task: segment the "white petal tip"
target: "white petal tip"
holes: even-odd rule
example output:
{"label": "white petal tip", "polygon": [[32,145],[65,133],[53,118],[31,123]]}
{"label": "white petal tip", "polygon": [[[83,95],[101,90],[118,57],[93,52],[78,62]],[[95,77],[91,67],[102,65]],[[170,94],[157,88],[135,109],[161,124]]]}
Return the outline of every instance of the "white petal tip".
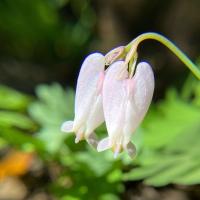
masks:
{"label": "white petal tip", "polygon": [[76,144],[79,143],[80,139],[78,136],[76,136],[75,141]]}
{"label": "white petal tip", "polygon": [[121,144],[119,143],[120,144],[116,144],[114,151],[114,159],[116,159],[121,151]]}
{"label": "white petal tip", "polygon": [[98,144],[97,147],[97,151],[100,152],[101,152],[110,148],[111,147],[108,136],[107,138],[102,139]]}
{"label": "white petal tip", "polygon": [[113,157],[114,155],[114,159],[118,159],[117,158],[119,154],[119,152],[117,151],[115,152],[114,153]]}
{"label": "white petal tip", "polygon": [[73,132],[73,121],[68,121],[64,122],[61,126],[61,131],[64,132]]}

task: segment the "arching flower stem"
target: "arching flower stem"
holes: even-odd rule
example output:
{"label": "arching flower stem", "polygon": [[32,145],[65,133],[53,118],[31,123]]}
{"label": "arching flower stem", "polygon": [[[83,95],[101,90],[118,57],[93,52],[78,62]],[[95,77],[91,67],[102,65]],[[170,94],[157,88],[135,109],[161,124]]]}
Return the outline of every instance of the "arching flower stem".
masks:
{"label": "arching flower stem", "polygon": [[129,52],[133,46],[133,44],[135,48],[137,48],[139,44],[143,41],[148,39],[152,39],[157,41],[161,43],[171,50],[183,63],[187,66],[196,77],[200,80],[200,71],[196,65],[182,52],[179,48],[168,39],[165,37],[157,33],[151,32],[147,32],[142,34],[137,37],[126,46],[125,49],[126,52]]}

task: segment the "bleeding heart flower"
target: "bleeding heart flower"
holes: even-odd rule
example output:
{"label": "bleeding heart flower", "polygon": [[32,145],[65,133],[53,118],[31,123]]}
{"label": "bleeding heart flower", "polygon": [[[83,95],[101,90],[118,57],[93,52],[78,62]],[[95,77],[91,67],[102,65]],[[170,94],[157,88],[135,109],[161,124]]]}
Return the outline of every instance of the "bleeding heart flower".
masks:
{"label": "bleeding heart flower", "polygon": [[85,138],[88,142],[90,144],[95,147],[97,146],[97,140],[94,131],[98,126],[104,122],[104,118],[102,102],[102,90],[104,78],[105,58],[102,54],[98,53],[93,53],[86,58],[83,63],[78,78],[75,99],[75,117],[74,121],[67,121],[62,124],[61,130],[64,132],[75,132],[76,136],[75,143],[77,143],[81,140]]}
{"label": "bleeding heart flower", "polygon": [[108,137],[100,141],[97,148],[98,151],[103,151],[109,148],[113,148],[115,158],[122,149],[126,150],[131,157],[135,156],[136,150],[134,144],[131,143],[131,137],[132,135],[143,119],[149,107],[150,103],[152,99],[154,88],[154,77],[153,72],[149,64],[145,62],[138,63],[135,75],[131,78],[129,78],[127,68],[124,61],[116,61],[107,70],[104,82],[103,91],[103,103],[104,115],[107,128],[108,132]]}

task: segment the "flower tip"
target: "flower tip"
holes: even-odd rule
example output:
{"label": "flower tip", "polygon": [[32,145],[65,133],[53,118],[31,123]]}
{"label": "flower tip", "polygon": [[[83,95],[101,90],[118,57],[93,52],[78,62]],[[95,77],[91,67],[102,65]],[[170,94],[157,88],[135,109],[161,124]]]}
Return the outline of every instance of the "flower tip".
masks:
{"label": "flower tip", "polygon": [[79,143],[80,139],[80,137],[76,136],[75,141],[76,144]]}
{"label": "flower tip", "polygon": [[84,136],[82,132],[78,132],[77,134],[76,132],[75,142],[76,144],[84,138]]}
{"label": "flower tip", "polygon": [[117,151],[115,152],[114,153],[113,157],[114,155],[114,159],[118,159],[117,158],[119,154],[119,152]]}
{"label": "flower tip", "polygon": [[121,144],[116,144],[113,149],[114,153],[114,159],[116,159],[121,151]]}
{"label": "flower tip", "polygon": [[97,151],[100,152],[101,152],[110,148],[111,148],[110,142],[109,141],[109,137],[103,139],[98,143],[97,147]]}
{"label": "flower tip", "polygon": [[73,128],[73,121],[68,121],[64,122],[61,126],[60,130],[63,132],[72,132]]}

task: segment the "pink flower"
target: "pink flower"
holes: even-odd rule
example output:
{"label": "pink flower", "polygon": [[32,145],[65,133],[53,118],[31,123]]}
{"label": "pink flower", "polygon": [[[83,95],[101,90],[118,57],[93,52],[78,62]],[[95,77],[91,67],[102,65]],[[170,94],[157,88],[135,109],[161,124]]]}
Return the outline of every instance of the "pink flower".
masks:
{"label": "pink flower", "polygon": [[77,84],[75,99],[75,116],[74,121],[67,121],[62,124],[61,130],[64,132],[75,132],[76,137],[75,142],[76,143],[85,138],[88,142],[90,144],[95,147],[97,146],[97,140],[94,131],[98,126],[104,122],[104,118],[102,102],[102,91],[104,76],[105,62],[105,58],[102,54],[98,53],[93,53],[88,56],[84,61],[81,68],[78,79]]}
{"label": "pink flower", "polygon": [[127,67],[124,61],[116,61],[109,67],[106,73],[103,89],[103,103],[104,115],[107,128],[108,132],[108,137],[100,141],[97,147],[98,152],[103,151],[109,148],[113,148],[115,158],[121,150],[126,150],[131,157],[135,156],[136,151],[135,147],[133,143],[131,143],[131,137],[132,135],[143,119],[148,109],[152,99],[154,88],[154,76],[151,67],[148,63],[144,62],[138,63],[135,74],[132,78],[129,78]]}

